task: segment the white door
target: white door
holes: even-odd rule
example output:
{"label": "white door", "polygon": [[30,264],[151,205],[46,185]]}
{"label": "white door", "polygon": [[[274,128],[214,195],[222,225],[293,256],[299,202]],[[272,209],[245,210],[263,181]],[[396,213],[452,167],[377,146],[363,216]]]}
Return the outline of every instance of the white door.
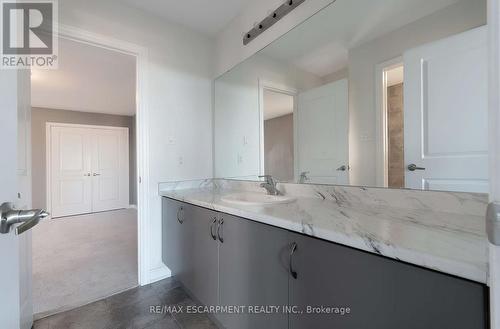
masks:
{"label": "white door", "polygon": [[91,166],[92,140],[87,128],[64,127],[51,127],[51,147],[50,151],[51,159],[49,172],[51,184],[51,210],[53,217],[57,217],[68,216],[76,214],[88,213],[92,211],[92,189]]}
{"label": "white door", "polygon": [[[488,77],[487,54],[487,29],[482,27],[407,51],[404,55],[405,76],[404,80],[405,160],[407,167],[405,178],[407,188],[488,193]],[[408,170],[408,166],[413,164],[419,168],[413,171]]]}
{"label": "white door", "polygon": [[63,124],[49,124],[51,145],[50,152],[50,179],[51,209],[53,217],[58,217],[125,208],[129,206],[129,167],[128,128],[103,127]]}
{"label": "white door", "polygon": [[92,129],[92,181],[92,211],[102,211],[123,208],[128,206],[129,200],[129,162],[128,139],[128,131],[123,129]]}
{"label": "white door", "polygon": [[348,162],[348,81],[344,79],[299,94],[296,124],[297,150],[296,149],[297,165],[296,176],[299,177],[302,172],[306,172],[310,183],[345,184],[349,183]]}
{"label": "white door", "polygon": [[[15,202],[19,208],[30,206],[30,197],[31,191],[30,184],[26,184],[29,179],[30,172],[29,168],[30,140],[25,133],[29,131],[30,82],[29,71],[3,70],[0,75],[0,109],[2,117],[0,121],[0,147],[4,156],[0,166],[0,203],[7,202]],[[1,261],[0,280],[0,328],[26,329],[31,328],[33,321],[32,313],[31,278],[31,235],[29,231],[17,236],[13,231],[7,234],[0,234],[0,257]]]}

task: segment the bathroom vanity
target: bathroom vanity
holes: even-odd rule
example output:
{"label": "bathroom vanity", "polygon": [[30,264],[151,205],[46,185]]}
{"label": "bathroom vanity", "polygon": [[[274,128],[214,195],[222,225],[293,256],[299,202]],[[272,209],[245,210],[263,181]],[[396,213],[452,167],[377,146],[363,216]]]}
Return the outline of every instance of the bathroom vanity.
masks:
{"label": "bathroom vanity", "polygon": [[[226,306],[276,305],[292,307],[286,312],[230,314],[222,311],[213,315],[226,328],[278,328],[407,329],[488,328],[488,243],[485,232],[485,216],[489,190],[488,143],[488,33],[485,0],[421,1],[399,1],[337,0],[214,80],[213,128],[213,180],[162,184],[160,194],[163,198],[163,261],[202,304]],[[278,198],[271,176],[280,181]],[[312,307],[321,314],[309,314],[307,307]]]}
{"label": "bathroom vanity", "polygon": [[[239,314],[220,312],[211,315],[224,327],[229,328],[435,328],[487,328],[488,314],[488,290],[485,284],[485,237],[478,234],[465,222],[454,216],[460,224],[456,227],[444,227],[448,214],[442,213],[443,219],[431,227],[420,221],[418,213],[425,217],[423,210],[407,211],[408,218],[398,218],[398,214],[390,211],[374,213],[373,218],[356,217],[352,203],[335,199],[346,195],[339,190],[327,192],[328,187],[318,187],[314,195],[306,196],[311,190],[300,193],[290,191],[291,201],[286,204],[243,204],[225,201],[228,195],[265,194],[265,190],[222,188],[211,182],[201,188],[176,188],[172,190],[161,190],[163,214],[163,261],[190,293],[205,306],[279,306],[281,310],[268,313],[249,313],[247,309]],[[467,255],[451,248],[461,249],[471,243],[480,246]],[[415,232],[422,234],[411,244],[404,244],[402,238]],[[286,184],[285,188],[292,189],[294,184]],[[476,258],[477,262],[471,262],[468,257]],[[468,203],[473,207],[476,201]]]}

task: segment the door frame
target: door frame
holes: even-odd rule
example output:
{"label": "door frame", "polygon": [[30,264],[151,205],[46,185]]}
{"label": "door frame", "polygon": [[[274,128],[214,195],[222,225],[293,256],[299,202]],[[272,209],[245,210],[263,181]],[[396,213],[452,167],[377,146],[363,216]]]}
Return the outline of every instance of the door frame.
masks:
{"label": "door frame", "polygon": [[[46,188],[46,208],[48,212],[52,213],[52,209],[51,205],[52,199],[52,181],[51,177],[52,167],[52,144],[51,140],[52,138],[52,128],[56,127],[73,128],[96,129],[116,130],[121,131],[119,130],[126,131],[129,135],[129,131],[128,127],[108,126],[93,125],[79,124],[61,123],[55,122],[46,122]],[[128,185],[130,190],[130,172],[129,174]],[[130,199],[127,206],[127,207],[131,208]],[[127,140],[127,149],[129,146],[129,140]],[[130,153],[128,161],[130,164]]]}
{"label": "door frame", "polygon": [[393,59],[377,64],[375,70],[375,102],[376,124],[376,150],[377,154],[376,165],[376,186],[388,187],[388,137],[387,130],[388,126],[387,111],[387,91],[388,85],[386,72],[403,64],[403,56],[399,56]]}
{"label": "door frame", "polygon": [[[489,49],[489,119],[489,157],[490,161],[489,180],[490,186],[489,201],[500,203],[500,91],[500,0],[488,0],[488,31],[489,35],[488,39]],[[489,269],[488,282],[490,290],[490,323],[491,329],[500,329],[500,247],[489,243]]]}
{"label": "door frame", "polygon": [[297,179],[298,157],[297,158],[298,151],[296,143],[297,139],[297,119],[298,103],[297,105],[298,90],[294,88],[281,84],[276,83],[258,78],[259,106],[259,175],[265,175],[265,166],[264,151],[265,153],[264,138],[264,91],[267,90],[274,92],[288,95],[293,97],[293,134],[294,156],[294,178]]}
{"label": "door frame", "polygon": [[138,256],[138,281],[139,285],[146,285],[157,278],[152,276],[150,266],[150,257],[151,251],[149,223],[150,213],[150,194],[149,189],[150,175],[149,170],[150,166],[149,147],[149,117],[148,96],[148,49],[136,44],[95,33],[71,26],[63,24],[59,24],[59,28],[58,37],[125,54],[135,57],[136,61],[136,148],[137,170],[136,183],[137,181],[137,206],[138,214],[137,218]]}

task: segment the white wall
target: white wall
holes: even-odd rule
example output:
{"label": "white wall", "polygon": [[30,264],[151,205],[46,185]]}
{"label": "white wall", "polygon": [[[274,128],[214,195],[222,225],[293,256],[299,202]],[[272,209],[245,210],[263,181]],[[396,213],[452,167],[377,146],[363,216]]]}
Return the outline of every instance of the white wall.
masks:
{"label": "white wall", "polygon": [[[161,198],[157,195],[158,183],[164,181],[212,177],[212,133],[211,118],[213,63],[213,40],[181,27],[171,24],[135,9],[127,7],[119,1],[81,0],[59,0],[59,16],[61,23],[142,46],[148,49],[148,92],[150,154],[150,219],[150,242],[152,252],[150,256],[151,275],[156,277],[168,274],[161,260]],[[167,141],[171,138],[175,141],[173,146]]]}
{"label": "white wall", "polygon": [[336,0],[307,0],[245,47],[242,42],[244,33],[253,28],[254,24],[260,21],[283,3],[283,0],[255,0],[249,2],[249,4],[242,13],[238,16],[222,31],[218,35],[216,41],[216,68],[215,77],[220,75],[263,48],[329,4]]}
{"label": "white wall", "polygon": [[350,118],[349,139],[351,174],[351,184],[355,185],[376,186],[376,133],[377,129],[376,120],[375,70],[377,65],[400,56],[407,50],[455,34],[486,24],[486,1],[466,1],[452,5],[374,40],[360,46],[349,51],[349,104]]}
{"label": "white wall", "polygon": [[215,177],[255,177],[259,175],[260,163],[260,136],[259,97],[259,79],[277,86],[291,88],[298,91],[310,89],[323,83],[321,78],[309,73],[298,70],[294,67],[260,54],[258,54],[215,81],[214,134],[214,146]]}

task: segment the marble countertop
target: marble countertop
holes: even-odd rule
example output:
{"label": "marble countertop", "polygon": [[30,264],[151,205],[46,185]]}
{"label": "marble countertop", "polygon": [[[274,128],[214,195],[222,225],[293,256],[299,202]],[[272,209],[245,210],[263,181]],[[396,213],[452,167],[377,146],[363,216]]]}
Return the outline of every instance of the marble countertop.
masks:
{"label": "marble countertop", "polygon": [[[330,192],[330,199],[324,196],[325,192],[316,192],[309,197],[301,195],[293,203],[261,206],[249,206],[226,203],[220,199],[225,195],[243,191],[238,188],[221,188],[205,183],[197,187],[189,186],[181,188],[160,188],[159,195],[199,206],[312,236],[355,248],[482,283],[487,283],[488,254],[487,239],[484,228],[484,217],[479,216],[480,208],[471,213],[456,213],[432,209],[390,206],[385,203],[362,203],[339,202],[340,195],[346,200],[346,193]],[[480,206],[483,201],[472,203]],[[253,193],[265,193],[257,190]],[[465,201],[459,200],[462,206]]]}

